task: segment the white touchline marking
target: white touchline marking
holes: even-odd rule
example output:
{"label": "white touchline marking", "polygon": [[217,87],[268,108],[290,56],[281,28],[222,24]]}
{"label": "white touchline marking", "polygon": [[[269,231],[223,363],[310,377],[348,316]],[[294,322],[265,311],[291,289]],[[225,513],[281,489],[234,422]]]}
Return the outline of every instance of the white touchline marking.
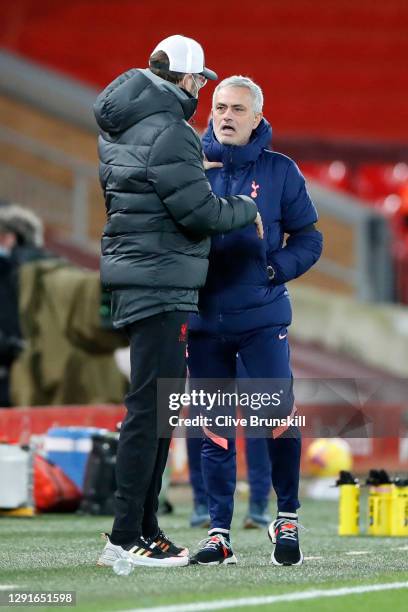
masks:
{"label": "white touchline marking", "polygon": [[0,591],[13,589],[20,588],[22,588],[18,585],[0,585]]}
{"label": "white touchline marking", "polygon": [[408,551],[408,546],[400,546],[402,547],[398,547],[393,550],[405,551]]}
{"label": "white touchline marking", "polygon": [[308,556],[304,557],[305,562],[306,561],[311,560],[319,560],[325,558],[322,556]]}
{"label": "white touchline marking", "polygon": [[169,605],[157,607],[143,608],[136,608],[121,612],[202,612],[232,608],[259,606],[283,602],[307,600],[336,597],[380,591],[408,588],[408,582],[393,582],[390,583],[362,585],[355,587],[345,587],[334,589],[304,591],[277,595],[230,599],[184,604]]}
{"label": "white touchline marking", "polygon": [[372,551],[348,551],[344,553],[347,555],[352,555],[350,556],[357,555],[362,555],[371,554]]}

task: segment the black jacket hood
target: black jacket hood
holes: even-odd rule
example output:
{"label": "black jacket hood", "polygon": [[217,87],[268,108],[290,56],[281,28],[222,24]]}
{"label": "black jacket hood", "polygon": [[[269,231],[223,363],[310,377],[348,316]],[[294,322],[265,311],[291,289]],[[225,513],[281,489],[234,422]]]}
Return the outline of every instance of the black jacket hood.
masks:
{"label": "black jacket hood", "polygon": [[197,108],[197,100],[180,87],[161,78],[154,74],[148,69],[131,69],[118,77],[100,93],[94,105],[94,111],[97,123],[103,131],[111,133],[120,133],[146,117],[161,112],[168,112],[179,115],[187,121],[191,118]]}

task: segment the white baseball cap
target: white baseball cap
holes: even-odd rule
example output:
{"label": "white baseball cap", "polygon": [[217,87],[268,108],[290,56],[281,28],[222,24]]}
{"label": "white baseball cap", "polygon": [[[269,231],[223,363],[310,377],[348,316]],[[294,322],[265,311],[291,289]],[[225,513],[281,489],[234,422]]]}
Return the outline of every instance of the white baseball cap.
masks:
{"label": "white baseball cap", "polygon": [[[196,40],[180,35],[173,35],[161,41],[155,48],[152,53],[153,54],[159,51],[165,52],[169,59],[169,65],[168,70],[181,73],[190,74],[201,74],[206,78],[212,80],[218,79],[217,73],[205,67],[204,62],[204,52],[202,47]],[[156,63],[157,67],[163,69],[164,65]]]}

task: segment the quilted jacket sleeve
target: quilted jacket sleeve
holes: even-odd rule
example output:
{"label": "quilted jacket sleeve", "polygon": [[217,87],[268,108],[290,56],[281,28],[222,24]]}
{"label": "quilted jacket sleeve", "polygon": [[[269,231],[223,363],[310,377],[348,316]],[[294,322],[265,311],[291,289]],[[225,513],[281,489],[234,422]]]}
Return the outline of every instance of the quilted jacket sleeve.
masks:
{"label": "quilted jacket sleeve", "polygon": [[199,235],[213,235],[244,227],[254,222],[257,212],[256,204],[247,196],[241,195],[222,198],[215,196],[206,177],[203,165],[203,155],[200,140],[191,127],[182,123],[174,123],[160,133],[153,144],[148,162],[147,178],[175,221],[186,230]]}
{"label": "quilted jacket sleeve", "polygon": [[285,283],[302,275],[317,262],[321,254],[323,245],[323,236],[314,226],[318,219],[317,211],[307,191],[304,178],[295,163],[291,159],[286,175],[282,199],[282,229],[288,235],[285,246],[280,250],[272,253],[268,259],[268,263],[275,269],[275,276],[272,282],[277,285]]}

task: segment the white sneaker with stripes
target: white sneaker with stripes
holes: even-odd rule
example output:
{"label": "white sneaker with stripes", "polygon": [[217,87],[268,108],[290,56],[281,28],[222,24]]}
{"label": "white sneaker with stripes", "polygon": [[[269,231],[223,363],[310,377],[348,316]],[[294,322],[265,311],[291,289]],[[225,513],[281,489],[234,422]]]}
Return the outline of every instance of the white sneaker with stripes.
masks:
{"label": "white sneaker with stripes", "polygon": [[111,542],[108,533],[101,534],[106,541],[105,546],[97,562],[97,566],[113,566],[118,559],[125,558],[130,559],[133,565],[138,566],[165,567],[181,567],[189,564],[189,556],[173,556],[163,551],[153,542],[146,542],[142,537],[130,544],[124,546],[116,545]]}

